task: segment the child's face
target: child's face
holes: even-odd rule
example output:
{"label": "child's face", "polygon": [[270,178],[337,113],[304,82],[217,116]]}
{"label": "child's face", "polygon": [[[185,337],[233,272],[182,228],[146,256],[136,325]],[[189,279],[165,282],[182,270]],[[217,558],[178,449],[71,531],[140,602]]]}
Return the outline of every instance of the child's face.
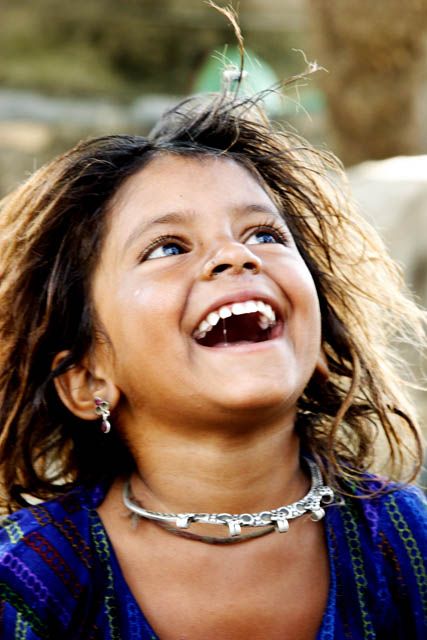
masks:
{"label": "child's face", "polygon": [[[123,416],[142,416],[146,421],[171,422],[188,426],[209,420],[250,416],[293,414],[297,400],[313,373],[320,354],[320,315],[317,295],[312,278],[271,198],[247,170],[232,160],[206,157],[185,158],[164,155],[155,159],[121,188],[113,203],[107,236],[93,282],[93,295],[98,317],[112,344],[112,350],[97,344],[95,357],[125,397]],[[244,303],[243,307],[232,307],[236,303]]]}

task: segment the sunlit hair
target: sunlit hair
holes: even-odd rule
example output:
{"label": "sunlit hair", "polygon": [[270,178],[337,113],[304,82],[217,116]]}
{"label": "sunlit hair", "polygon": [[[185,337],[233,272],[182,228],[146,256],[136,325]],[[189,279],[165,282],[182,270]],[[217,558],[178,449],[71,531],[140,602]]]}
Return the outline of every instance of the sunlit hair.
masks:
{"label": "sunlit hair", "polygon": [[[297,425],[304,447],[320,461],[329,482],[338,487],[343,476],[358,483],[360,470],[376,468],[378,445],[389,452],[389,477],[400,478],[405,470],[411,480],[420,468],[422,447],[411,406],[408,401],[395,347],[401,339],[422,340],[423,314],[406,295],[399,270],[388,256],[376,232],[354,211],[347,196],[338,163],[329,155],[316,150],[292,133],[273,127],[260,113],[255,100],[242,100],[226,95],[186,101],[167,114],[148,137],[114,135],[84,142],[38,171],[2,202],[0,217],[0,465],[3,488],[3,506],[13,509],[23,502],[23,493],[45,499],[80,483],[108,482],[115,476],[129,471],[133,463],[115,428],[105,437],[96,423],[78,419],[63,406],[56,393],[52,379],[80,361],[97,338],[96,318],[91,292],[91,279],[103,245],[111,200],[126,180],[160,154],[227,156],[241,164],[260,180],[279,208],[314,279],[321,306],[323,347],[330,371],[328,381],[315,374],[300,398]],[[51,372],[54,355],[68,349],[71,355]]]}

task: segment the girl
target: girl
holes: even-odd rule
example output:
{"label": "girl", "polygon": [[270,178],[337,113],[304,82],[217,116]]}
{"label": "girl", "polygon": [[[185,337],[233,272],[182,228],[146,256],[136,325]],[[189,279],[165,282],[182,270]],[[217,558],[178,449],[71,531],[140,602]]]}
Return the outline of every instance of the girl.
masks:
{"label": "girl", "polygon": [[414,329],[422,340],[423,313],[403,294],[400,276],[373,230],[355,214],[341,185],[332,179],[335,162],[261,118],[254,102],[221,95],[204,101],[188,101],[169,112],[148,137],[110,136],[83,143],[39,171],[2,203],[0,236],[1,424],[0,458],[5,516],[0,535],[1,638],[216,640],[425,638],[427,630],[426,507],[420,492],[411,484],[421,466],[421,439],[396,364],[395,341]]}

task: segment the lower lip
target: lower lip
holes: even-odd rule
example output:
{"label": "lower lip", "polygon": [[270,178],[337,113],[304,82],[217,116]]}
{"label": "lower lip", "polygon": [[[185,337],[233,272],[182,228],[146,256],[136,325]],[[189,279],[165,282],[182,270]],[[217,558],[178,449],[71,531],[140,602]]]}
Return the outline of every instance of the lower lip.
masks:
{"label": "lower lip", "polygon": [[245,341],[226,344],[219,344],[213,347],[208,347],[198,344],[198,346],[206,351],[215,352],[237,352],[241,353],[246,352],[246,353],[257,352],[270,349],[278,345],[279,342],[283,335],[283,331],[284,327],[283,322],[277,323],[272,332],[272,337],[268,340],[257,342],[245,342]]}

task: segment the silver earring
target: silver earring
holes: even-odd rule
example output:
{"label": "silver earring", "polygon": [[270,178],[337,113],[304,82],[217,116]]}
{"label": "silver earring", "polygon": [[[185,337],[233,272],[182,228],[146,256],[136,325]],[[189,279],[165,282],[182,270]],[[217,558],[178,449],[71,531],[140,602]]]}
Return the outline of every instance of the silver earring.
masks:
{"label": "silver earring", "polygon": [[101,431],[106,434],[111,430],[111,425],[108,419],[110,415],[110,403],[106,400],[99,397],[94,397],[95,407],[95,413],[102,418]]}

